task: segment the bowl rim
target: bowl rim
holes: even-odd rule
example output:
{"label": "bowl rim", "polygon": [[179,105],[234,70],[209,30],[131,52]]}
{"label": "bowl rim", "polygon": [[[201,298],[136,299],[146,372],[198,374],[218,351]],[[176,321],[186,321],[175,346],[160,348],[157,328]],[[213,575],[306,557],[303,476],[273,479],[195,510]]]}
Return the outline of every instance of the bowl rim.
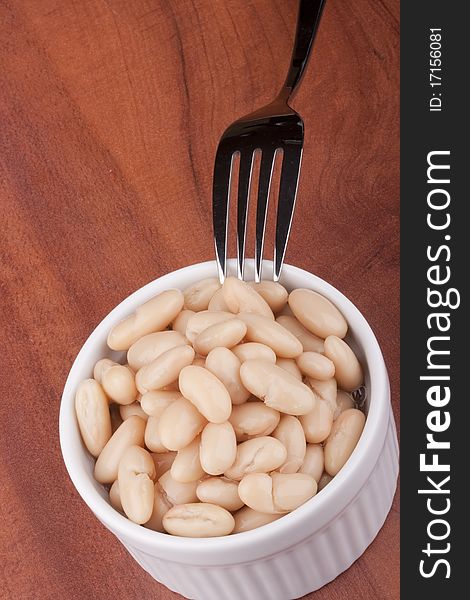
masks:
{"label": "bowl rim", "polygon": [[[341,513],[359,492],[374,469],[384,444],[391,413],[388,377],[380,346],[369,324],[356,306],[332,285],[315,275],[292,265],[284,264],[281,280],[290,277],[305,279],[305,287],[319,291],[337,305],[347,320],[354,337],[360,344],[365,355],[370,378],[370,396],[373,400],[370,405],[363,433],[352,455],[338,474],[323,491],[292,512],[273,522],[253,530],[224,537],[204,538],[191,538],[172,536],[147,529],[132,522],[115,510],[96,490],[91,478],[81,466],[77,454],[68,440],[79,435],[74,409],[75,390],[80,380],[79,371],[89,351],[98,340],[107,337],[110,327],[148,299],[163,290],[179,286],[174,283],[180,279],[182,288],[191,283],[184,283],[185,278],[196,280],[218,275],[215,261],[206,261],[175,270],[146,284],[128,296],[106,315],[94,329],[79,351],[68,374],[61,400],[59,416],[59,428],[61,452],[69,475],[80,496],[101,522],[122,540],[163,558],[177,562],[189,561],[206,565],[209,558],[215,565],[233,562],[234,553],[243,561],[249,560],[288,548],[323,528]],[[263,273],[272,273],[272,261],[264,261]],[[247,272],[253,269],[254,259],[247,259]],[[236,259],[229,259],[228,268],[234,268]],[[81,442],[82,452],[87,452]]]}

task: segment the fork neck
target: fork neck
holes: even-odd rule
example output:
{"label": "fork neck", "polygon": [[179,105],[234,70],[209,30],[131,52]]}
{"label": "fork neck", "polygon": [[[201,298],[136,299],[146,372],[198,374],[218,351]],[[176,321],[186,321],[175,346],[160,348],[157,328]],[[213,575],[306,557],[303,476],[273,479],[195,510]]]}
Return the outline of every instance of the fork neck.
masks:
{"label": "fork neck", "polygon": [[286,103],[294,92],[300,81],[304,73],[308,61],[315,36],[317,31],[325,1],[326,0],[300,0],[294,45],[289,70],[286,79],[277,99]]}

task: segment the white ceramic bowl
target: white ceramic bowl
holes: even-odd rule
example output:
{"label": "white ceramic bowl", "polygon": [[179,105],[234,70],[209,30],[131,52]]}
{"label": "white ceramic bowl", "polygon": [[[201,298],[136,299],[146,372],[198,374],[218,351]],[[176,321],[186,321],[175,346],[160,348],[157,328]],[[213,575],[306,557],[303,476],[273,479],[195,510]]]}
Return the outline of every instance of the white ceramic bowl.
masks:
{"label": "white ceramic bowl", "polygon": [[[288,600],[300,597],[323,586],[349,567],[364,551],[379,531],[390,509],[395,489],[398,470],[398,448],[394,422],[391,410],[388,377],[379,345],[369,325],[357,308],[340,292],[320,278],[293,266],[284,265],[281,282],[289,289],[301,287],[316,290],[331,300],[344,314],[350,326],[349,341],[366,367],[365,372],[368,393],[366,425],[359,443],[345,466],[322,492],[291,513],[272,523],[257,529],[228,537],[197,539],[176,537],[151,531],[133,523],[113,509],[107,499],[106,490],[92,478],[94,461],[82,444],[74,411],[74,395],[80,381],[91,376],[95,362],[105,356],[121,358],[123,354],[111,352],[106,345],[107,334],[113,325],[129,314],[138,306],[163,290],[174,287],[183,289],[194,282],[217,275],[215,262],[206,262],[178,270],[153,281],[132,294],[108,314],[85,342],[71,369],[63,393],[60,412],[60,443],[67,470],[78,492],[99,520],[114,533],[134,558],[153,578],[187,598],[199,600]],[[263,274],[267,278],[272,276],[272,263],[265,262]],[[246,274],[249,279],[253,273],[253,261],[248,261]]]}

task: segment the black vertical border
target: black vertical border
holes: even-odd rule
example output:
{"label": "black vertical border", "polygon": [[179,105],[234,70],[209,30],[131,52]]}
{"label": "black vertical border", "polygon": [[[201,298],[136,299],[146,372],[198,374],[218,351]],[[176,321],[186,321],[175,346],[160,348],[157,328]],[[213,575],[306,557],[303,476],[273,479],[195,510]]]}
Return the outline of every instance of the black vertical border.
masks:
{"label": "black vertical border", "polygon": [[[470,427],[468,411],[470,385],[467,380],[470,367],[468,304],[470,269],[470,230],[465,217],[470,201],[467,182],[470,133],[466,93],[469,71],[469,25],[464,13],[468,12],[466,3],[429,0],[414,2],[403,0],[401,6],[401,481],[401,598],[452,599],[468,596],[463,576],[469,571],[466,543],[469,530],[468,506],[470,499],[465,490],[469,481]],[[417,490],[430,488],[425,476],[434,474],[419,472],[419,454],[426,452],[427,414],[434,409],[427,403],[426,392],[431,382],[420,381],[420,375],[427,374],[427,339],[436,332],[427,328],[426,318],[433,310],[427,306],[427,269],[437,263],[451,268],[451,280],[442,289],[453,287],[459,289],[461,305],[456,309],[436,309],[450,313],[451,325],[449,332],[450,357],[442,356],[442,362],[450,362],[450,403],[440,411],[449,411],[452,423],[447,431],[435,435],[436,439],[451,441],[451,449],[439,451],[439,461],[450,463],[450,473],[434,473],[437,482],[450,474],[450,495],[420,495]],[[427,156],[430,151],[450,150],[450,185],[443,186],[451,195],[450,211],[451,223],[447,231],[434,231],[427,226],[427,195],[432,187],[427,181]],[[442,28],[442,90],[434,90],[442,95],[442,112],[431,112],[428,105],[433,92],[430,86],[430,28]],[[435,498],[434,508],[445,507],[447,496],[452,504],[449,512],[441,517],[451,525],[449,537],[439,542],[428,538],[427,526],[434,517],[427,511],[427,497]],[[434,264],[425,256],[429,245],[435,250],[441,245],[448,245],[452,254],[447,263],[445,250]],[[420,573],[420,561],[425,560],[424,569],[429,573],[439,558],[449,561],[451,578],[446,578],[447,565],[440,563],[432,577],[424,578]],[[430,542],[432,550],[450,547],[449,552],[426,555],[423,551]],[[432,529],[435,534],[443,535],[446,528],[443,524]]]}

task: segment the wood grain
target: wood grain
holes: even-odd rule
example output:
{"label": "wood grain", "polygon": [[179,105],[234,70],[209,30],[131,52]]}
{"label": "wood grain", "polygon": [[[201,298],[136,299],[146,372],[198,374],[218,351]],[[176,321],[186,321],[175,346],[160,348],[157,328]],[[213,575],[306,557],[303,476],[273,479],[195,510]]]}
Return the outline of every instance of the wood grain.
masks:
{"label": "wood grain", "polygon": [[[0,597],[4,600],[57,598],[107,600],[110,590],[115,598],[178,598],[153,580],[128,557],[116,539],[96,521],[74,490],[61,460],[57,428],[60,394],[72,360],[93,327],[121,299],[150,280],[176,268],[212,257],[210,208],[212,163],[218,137],[229,122],[271,99],[282,82],[287,66],[294,32],[297,2],[292,0],[3,0],[0,4],[0,163],[2,231],[1,244],[0,557]],[[399,340],[398,117],[398,0],[328,0],[311,63],[294,103],[306,124],[305,150],[298,205],[286,261],[319,274],[349,296],[368,318],[381,344],[390,373],[395,415],[399,422],[398,344]],[[376,541],[345,574],[309,598],[396,600],[399,596],[399,512],[398,499]]]}

